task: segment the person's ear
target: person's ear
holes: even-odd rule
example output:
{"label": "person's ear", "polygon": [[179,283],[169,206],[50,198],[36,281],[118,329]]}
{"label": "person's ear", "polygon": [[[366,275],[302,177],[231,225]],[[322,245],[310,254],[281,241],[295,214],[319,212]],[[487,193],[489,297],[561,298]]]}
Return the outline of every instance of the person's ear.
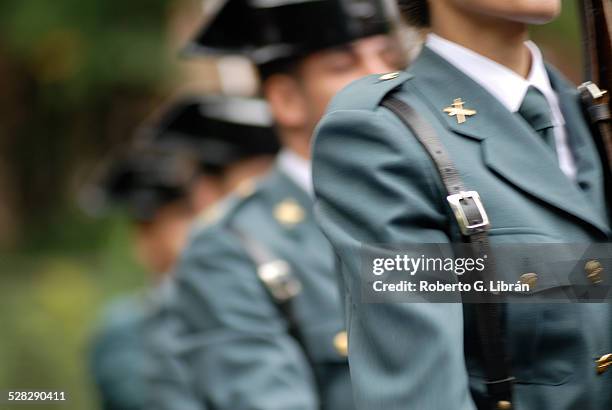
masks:
{"label": "person's ear", "polygon": [[305,127],[308,120],[307,105],[302,92],[298,83],[294,78],[289,75],[283,74],[274,74],[265,80],[263,84],[263,92],[268,102],[273,116],[277,124],[282,128],[294,129]]}

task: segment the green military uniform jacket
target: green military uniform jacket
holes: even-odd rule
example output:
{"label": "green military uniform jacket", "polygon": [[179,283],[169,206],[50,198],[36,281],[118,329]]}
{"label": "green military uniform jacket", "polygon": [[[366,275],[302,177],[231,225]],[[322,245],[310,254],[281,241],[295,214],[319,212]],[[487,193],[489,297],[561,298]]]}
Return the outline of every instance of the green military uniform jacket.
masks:
{"label": "green military uniform jacket", "polygon": [[143,325],[143,347],[146,354],[147,360],[144,372],[145,395],[143,408],[149,410],[166,409],[189,410],[206,410],[206,405],[197,395],[191,383],[190,374],[180,361],[181,357],[180,323],[169,312],[168,307],[176,296],[171,275],[155,288],[155,305],[149,312]]}
{"label": "green military uniform jacket", "polygon": [[[353,83],[335,98],[317,130],[313,150],[313,177],[317,202],[315,207],[319,224],[340,257],[349,337],[349,360],[357,407],[364,410],[449,409],[472,409],[485,390],[480,356],[472,316],[461,304],[423,303],[394,303],[372,304],[360,301],[360,250],[362,244],[408,244],[460,242],[460,237],[446,200],[445,190],[435,166],[417,140],[395,115],[379,104],[389,92],[408,103],[433,126],[450,155],[467,187],[480,193],[491,221],[490,239],[493,245],[505,243],[586,243],[611,241],[611,230],[606,214],[601,170],[589,132],[579,106],[577,92],[553,69],[549,70],[551,82],[559,96],[578,173],[575,184],[562,173],[552,152],[521,117],[512,113],[481,86],[426,47],[408,71],[386,76],[371,76]],[[515,408],[520,410],[571,409],[600,410],[612,408],[612,370],[597,376],[595,360],[612,351],[612,310],[609,304],[567,304],[513,304],[505,306],[505,330],[515,378]],[[469,108],[478,112],[462,124],[442,111],[460,96]],[[543,283],[556,283],[549,278],[555,271],[539,272]]]}
{"label": "green military uniform jacket", "polygon": [[99,394],[101,408],[108,410],[140,410],[145,408],[145,376],[147,361],[147,356],[145,348],[144,330],[146,319],[150,309],[149,295],[137,294],[115,300],[105,308],[102,320],[95,332],[92,342],[91,357],[91,370],[95,384]]}
{"label": "green military uniform jacket", "polygon": [[159,350],[159,346],[172,347],[173,340],[168,338],[174,334],[168,334],[168,328],[173,325],[170,320],[166,320],[164,305],[173,289],[165,282],[159,286],[130,296],[122,297],[111,303],[105,308],[103,318],[93,337],[90,360],[92,376],[98,391],[101,408],[105,410],[139,410],[159,408],[168,408],[184,410],[205,410],[204,405],[198,402],[191,391],[182,368],[177,365],[170,356]]}
{"label": "green military uniform jacket", "polygon": [[[213,409],[286,410],[329,409],[340,410],[353,408],[346,352],[340,342],[344,326],[331,248],[313,220],[311,197],[278,169],[274,169],[250,193],[241,188],[242,193],[224,202],[219,215],[196,229],[178,267],[175,283],[176,292],[168,311],[176,327],[173,348],[176,358],[188,369],[195,394]],[[301,292],[290,301],[301,342],[289,333],[289,325],[286,315],[279,308],[258,276],[257,262],[242,240],[241,236],[247,236],[274,257],[288,262],[293,276],[301,282]]]}

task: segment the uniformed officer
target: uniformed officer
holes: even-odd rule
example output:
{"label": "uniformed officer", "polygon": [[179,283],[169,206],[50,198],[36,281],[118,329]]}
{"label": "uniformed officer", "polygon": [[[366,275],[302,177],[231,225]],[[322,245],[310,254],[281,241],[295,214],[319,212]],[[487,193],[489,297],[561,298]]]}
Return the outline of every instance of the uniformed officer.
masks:
{"label": "uniformed officer", "polygon": [[[367,77],[350,85],[336,97],[318,128],[313,148],[313,175],[318,222],[339,256],[348,321],[351,372],[357,407],[364,410],[435,409],[609,409],[612,402],[612,373],[608,370],[612,361],[612,321],[610,304],[510,304],[481,306],[495,309],[500,321],[484,322],[473,314],[481,307],[449,303],[393,303],[371,304],[362,301],[360,249],[369,244],[457,243],[473,235],[494,245],[609,242],[612,237],[603,188],[601,167],[589,128],[583,116],[577,92],[554,68],[545,64],[537,46],[528,40],[527,24],[549,22],[559,13],[560,1],[505,2],[492,0],[408,0],[399,2],[409,21],[431,28],[424,49],[407,71]],[[544,271],[525,272],[500,267],[499,273],[528,281],[536,292],[556,292],[567,280],[543,264]],[[478,335],[491,334],[476,322],[501,329],[493,339],[506,347],[494,365],[503,370],[509,357],[509,377],[488,384],[487,360],[490,346]],[[460,197],[460,210],[469,205],[477,227],[471,230],[471,223],[461,225],[447,198],[449,180],[478,192],[485,210],[478,210],[475,195]],[[595,278],[588,262],[581,278],[586,283]],[[490,400],[509,388],[514,400]]]}
{"label": "uniformed officer", "polygon": [[399,43],[390,34],[390,22],[380,1],[275,1],[255,2],[231,0],[223,3],[200,32],[190,49],[197,52],[244,54],[254,62],[261,76],[263,92],[274,116],[282,148],[274,167],[250,192],[245,191],[224,202],[222,215],[197,228],[179,266],[175,280],[176,290],[170,312],[181,325],[176,331],[182,341],[168,349],[183,360],[199,398],[213,409],[349,409],[353,407],[346,356],[346,342],[330,247],[313,221],[309,156],[310,137],[331,96],[350,81],[372,72],[384,72],[403,64],[403,53]]}
{"label": "uniformed officer", "polygon": [[[170,270],[185,239],[187,227],[194,217],[195,210],[188,199],[189,187],[196,177],[197,164],[191,156],[176,152],[142,149],[114,161],[99,189],[112,201],[122,203],[129,211],[135,229],[133,241],[138,258],[150,273],[154,283],[159,283]],[[148,358],[145,352],[144,333],[147,318],[155,308],[157,301],[153,289],[118,298],[105,307],[101,321],[94,334],[91,355],[91,369],[100,397],[101,407],[105,409],[144,409],[145,386],[143,377]]]}
{"label": "uniformed officer", "polygon": [[[122,297],[108,306],[94,339],[92,355],[92,370],[104,409],[145,409],[145,397],[149,395],[144,380],[154,359],[145,342],[154,332],[149,324],[157,314],[168,289],[162,284],[170,273],[187,237],[188,228],[197,215],[211,206],[246,178],[253,177],[267,169],[278,146],[271,124],[267,105],[260,100],[222,97],[192,97],[179,100],[167,105],[140,128],[136,146],[110,163],[95,187],[88,188],[89,207],[116,203],[128,210],[134,229],[134,245],[139,258],[151,276],[152,288],[138,294]],[[182,401],[174,404],[188,409],[189,395],[181,391]]]}

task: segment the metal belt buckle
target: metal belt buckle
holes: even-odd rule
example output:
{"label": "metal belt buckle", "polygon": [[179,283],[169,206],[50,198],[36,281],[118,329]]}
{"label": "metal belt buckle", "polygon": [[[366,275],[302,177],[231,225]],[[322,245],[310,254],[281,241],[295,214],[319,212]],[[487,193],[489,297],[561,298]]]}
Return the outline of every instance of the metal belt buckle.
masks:
{"label": "metal belt buckle", "polygon": [[[488,230],[490,226],[488,216],[477,191],[462,191],[457,194],[449,195],[447,199],[453,211],[463,235],[468,236]],[[476,208],[480,217],[478,222],[471,222],[466,211],[467,206],[469,206],[468,201],[471,201]]]}
{"label": "metal belt buckle", "polygon": [[301,283],[292,275],[290,266],[285,260],[275,260],[259,265],[257,273],[260,279],[266,286],[269,291],[276,300],[283,302],[288,300],[300,293],[301,289]]}

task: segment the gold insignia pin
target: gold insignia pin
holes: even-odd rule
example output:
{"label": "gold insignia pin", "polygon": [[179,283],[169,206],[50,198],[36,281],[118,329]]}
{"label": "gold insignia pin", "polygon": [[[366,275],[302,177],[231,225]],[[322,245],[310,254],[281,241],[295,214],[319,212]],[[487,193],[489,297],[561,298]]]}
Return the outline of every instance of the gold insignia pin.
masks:
{"label": "gold insignia pin", "polygon": [[274,216],[281,224],[286,225],[294,225],[300,222],[304,219],[305,215],[304,209],[298,204],[296,200],[290,198],[284,200],[277,205],[274,210]]}
{"label": "gold insignia pin", "polygon": [[451,106],[443,109],[444,112],[448,113],[449,116],[455,116],[458,124],[462,124],[462,123],[466,122],[466,116],[473,116],[478,112],[475,110],[463,108],[463,105],[466,103],[460,98],[455,98]]}

